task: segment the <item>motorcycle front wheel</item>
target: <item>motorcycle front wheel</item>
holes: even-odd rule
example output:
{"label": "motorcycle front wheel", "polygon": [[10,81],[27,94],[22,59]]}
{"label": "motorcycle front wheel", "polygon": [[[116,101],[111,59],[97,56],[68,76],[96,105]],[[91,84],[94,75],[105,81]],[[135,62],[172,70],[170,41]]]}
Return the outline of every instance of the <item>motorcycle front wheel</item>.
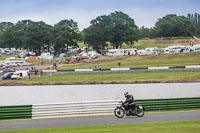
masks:
{"label": "motorcycle front wheel", "polygon": [[118,118],[123,118],[125,113],[123,109],[121,107],[117,107],[114,111],[115,116]]}

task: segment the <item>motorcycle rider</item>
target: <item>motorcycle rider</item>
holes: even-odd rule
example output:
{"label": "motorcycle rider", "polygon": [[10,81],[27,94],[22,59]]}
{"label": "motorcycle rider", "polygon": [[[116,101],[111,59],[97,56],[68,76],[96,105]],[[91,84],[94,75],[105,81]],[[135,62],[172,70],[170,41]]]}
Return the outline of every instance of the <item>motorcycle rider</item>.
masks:
{"label": "motorcycle rider", "polygon": [[133,95],[131,95],[127,92],[125,93],[124,94],[124,95],[126,99],[127,100],[123,103],[127,104],[127,106],[130,112],[135,112],[136,111],[136,107],[134,106],[136,106]]}

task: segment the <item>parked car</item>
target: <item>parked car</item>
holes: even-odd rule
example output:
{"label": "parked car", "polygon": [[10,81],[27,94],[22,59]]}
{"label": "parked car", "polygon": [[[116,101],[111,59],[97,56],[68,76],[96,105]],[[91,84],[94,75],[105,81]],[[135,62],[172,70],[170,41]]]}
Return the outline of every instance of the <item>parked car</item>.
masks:
{"label": "parked car", "polygon": [[63,53],[62,53],[58,56],[61,57],[69,57],[69,54]]}
{"label": "parked car", "polygon": [[31,63],[26,62],[26,63],[21,64],[24,66],[33,66],[33,64]]}
{"label": "parked car", "polygon": [[26,56],[26,54],[24,53],[20,53],[18,57],[19,58],[25,58]]}
{"label": "parked car", "polygon": [[9,69],[10,65],[8,64],[6,64],[2,66],[2,69]]}
{"label": "parked car", "polygon": [[7,72],[9,73],[5,73],[2,77],[2,80],[6,80],[11,79],[11,77],[13,74],[13,72]]}
{"label": "parked car", "polygon": [[3,52],[2,55],[10,55],[10,53],[8,52]]}

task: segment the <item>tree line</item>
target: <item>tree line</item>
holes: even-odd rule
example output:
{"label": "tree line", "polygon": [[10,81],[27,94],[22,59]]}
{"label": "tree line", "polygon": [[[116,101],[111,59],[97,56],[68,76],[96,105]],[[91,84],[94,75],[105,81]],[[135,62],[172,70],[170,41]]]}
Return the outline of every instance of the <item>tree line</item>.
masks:
{"label": "tree line", "polygon": [[40,55],[42,51],[48,50],[49,51],[52,46],[55,50],[57,54],[58,53],[64,52],[65,48],[69,46],[77,46],[77,43],[80,38],[78,27],[77,23],[72,20],[63,20],[53,26],[45,24],[45,23],[41,21],[39,22],[34,22],[30,20],[21,20],[23,21],[19,21],[15,24],[14,24],[10,22],[4,22],[0,23],[0,47],[9,48],[23,49],[27,49],[36,53],[36,55]]}
{"label": "tree line", "polygon": [[100,16],[90,21],[90,26],[86,28],[82,31],[79,31],[78,24],[73,20],[62,20],[58,23],[54,25],[49,25],[42,21],[36,22],[29,20],[25,20],[19,21],[15,24],[11,22],[0,22],[0,47],[6,48],[27,49],[36,53],[36,55],[40,55],[42,51],[49,51],[52,47],[56,53],[66,52],[69,46],[78,46],[78,42],[82,41],[90,47],[90,46],[94,49],[99,52],[110,44],[114,48],[121,48],[123,43],[132,46],[137,39],[146,38],[174,37],[180,36],[187,37],[197,36],[200,35],[200,16],[198,13],[192,14],[188,14],[188,17],[182,16],[178,16],[174,14],[167,15],[162,18],[158,19],[158,20],[153,28],[138,27],[135,23],[134,19],[128,15],[120,11],[116,11],[107,15]]}
{"label": "tree line", "polygon": [[189,12],[188,17],[189,18],[190,18],[195,26],[195,35],[199,36],[200,34],[200,14],[197,13],[191,14]]}
{"label": "tree line", "polygon": [[167,15],[160,19],[156,22],[155,27],[151,28],[145,28],[144,26],[139,29],[139,38],[153,38],[172,37],[187,37],[200,36],[200,14],[196,13],[194,14],[196,15],[190,14],[189,13],[187,17],[183,16],[178,16],[174,14]]}

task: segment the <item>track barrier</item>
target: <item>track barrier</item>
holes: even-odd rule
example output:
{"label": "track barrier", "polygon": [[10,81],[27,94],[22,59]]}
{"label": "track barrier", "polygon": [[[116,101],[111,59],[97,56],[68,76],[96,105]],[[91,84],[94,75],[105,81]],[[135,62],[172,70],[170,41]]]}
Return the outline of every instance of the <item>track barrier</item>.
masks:
{"label": "track barrier", "polygon": [[30,118],[31,120],[32,116],[32,105],[20,105],[18,106],[0,106],[0,120],[11,119],[26,119]]}
{"label": "track barrier", "polygon": [[[194,69],[198,70],[200,69],[200,65],[194,65],[190,66],[165,66],[149,67],[141,67],[125,68],[115,68],[105,69],[101,68],[97,69],[82,69],[66,70],[41,70],[42,73],[54,73],[61,72],[63,73],[68,72],[72,72],[76,73],[76,72],[80,73],[79,72],[83,73],[86,72],[90,72],[90,73],[99,71],[100,72],[106,72],[104,71],[108,72],[111,71],[109,72],[123,71],[121,72],[125,71],[129,71],[132,70],[136,71],[143,70],[156,70],[154,71],[158,70],[162,71],[167,70],[174,70],[187,69],[194,70]],[[0,73],[5,74],[3,73],[10,72],[15,72],[13,71],[0,71]],[[29,71],[32,73],[34,73],[34,71]]]}
{"label": "track barrier", "polygon": [[[57,103],[43,104],[24,105],[18,106],[4,106],[0,107],[0,120],[11,119],[27,119],[33,118],[31,119],[52,118],[69,117],[86,116],[109,115],[113,115],[113,112],[117,105],[118,107],[119,105],[119,101],[121,100],[107,100],[105,101],[96,101],[74,102]],[[136,103],[143,106],[147,112],[150,111],[164,111],[183,110],[187,110],[200,109],[200,97],[196,97],[192,98],[183,98],[161,99],[154,99],[136,100]]]}

